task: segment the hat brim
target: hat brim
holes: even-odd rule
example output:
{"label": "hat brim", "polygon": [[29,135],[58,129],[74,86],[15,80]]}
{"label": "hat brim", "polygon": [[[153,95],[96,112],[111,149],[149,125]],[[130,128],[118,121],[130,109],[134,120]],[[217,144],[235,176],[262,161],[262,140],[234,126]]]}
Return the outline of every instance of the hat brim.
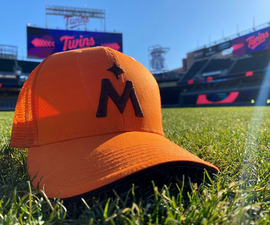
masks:
{"label": "hat brim", "polygon": [[123,132],[89,137],[71,140],[42,146],[29,148],[28,155],[28,170],[33,186],[39,189],[43,189],[49,198],[57,197],[58,198],[68,198],[83,194],[97,189],[145,169],[168,162],[177,162],[195,167],[202,167],[215,173],[219,171],[217,167],[201,159],[162,136],[157,134],[144,132]]}

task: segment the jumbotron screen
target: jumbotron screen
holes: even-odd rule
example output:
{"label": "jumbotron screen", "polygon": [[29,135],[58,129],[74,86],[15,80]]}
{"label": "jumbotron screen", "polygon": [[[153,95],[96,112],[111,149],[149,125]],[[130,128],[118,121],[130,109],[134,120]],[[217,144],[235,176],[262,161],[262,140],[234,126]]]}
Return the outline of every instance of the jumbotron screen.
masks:
{"label": "jumbotron screen", "polygon": [[122,33],[91,32],[85,31],[60,30],[52,29],[45,29],[27,26],[27,54],[28,58],[43,59],[52,54],[57,52],[61,52],[76,49],[90,47],[101,46],[110,47],[121,52],[123,51],[122,40]]}

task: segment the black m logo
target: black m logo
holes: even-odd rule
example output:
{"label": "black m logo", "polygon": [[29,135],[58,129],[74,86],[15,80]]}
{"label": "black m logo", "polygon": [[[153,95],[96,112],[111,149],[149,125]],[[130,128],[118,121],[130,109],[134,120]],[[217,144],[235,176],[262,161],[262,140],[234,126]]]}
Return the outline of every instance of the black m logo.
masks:
{"label": "black m logo", "polygon": [[135,90],[132,81],[127,81],[122,96],[120,96],[114,87],[109,79],[103,79],[102,82],[100,97],[98,108],[96,115],[96,117],[105,117],[107,116],[107,112],[108,98],[110,97],[114,103],[122,115],[124,111],[128,100],[130,98],[134,109],[135,115],[138,117],[144,117],[141,107],[137,98]]}

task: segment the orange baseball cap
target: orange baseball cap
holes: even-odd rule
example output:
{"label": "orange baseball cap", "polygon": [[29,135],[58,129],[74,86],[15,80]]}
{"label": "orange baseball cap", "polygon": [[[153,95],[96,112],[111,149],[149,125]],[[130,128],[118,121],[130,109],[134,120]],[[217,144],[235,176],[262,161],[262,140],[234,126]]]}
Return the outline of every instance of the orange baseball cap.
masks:
{"label": "orange baseball cap", "polygon": [[47,58],[33,70],[23,87],[18,98],[14,118],[10,146],[20,148],[28,148],[28,170],[33,186],[44,190],[48,197],[69,198],[93,191],[133,174],[148,168],[170,162],[205,168],[215,173],[218,172],[218,168],[211,164],[199,158],[165,138],[163,134],[160,95],[158,86],[152,74],[142,65],[132,58],[124,54],[106,47],[94,47],[53,54]]}

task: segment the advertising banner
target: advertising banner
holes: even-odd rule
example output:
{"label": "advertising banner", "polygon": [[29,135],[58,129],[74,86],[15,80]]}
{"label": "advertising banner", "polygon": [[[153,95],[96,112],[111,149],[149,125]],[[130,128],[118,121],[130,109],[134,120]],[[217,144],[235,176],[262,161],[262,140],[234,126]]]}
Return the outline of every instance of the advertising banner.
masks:
{"label": "advertising banner", "polygon": [[122,34],[118,33],[93,32],[83,31],[60,30],[52,29],[45,29],[33,27],[27,27],[27,54],[28,58],[43,59],[50,55],[54,53],[59,52],[88,47],[103,46],[112,48],[121,52],[123,51],[122,40]]}
{"label": "advertising banner", "polygon": [[[193,52],[193,58],[195,59],[199,59],[210,56],[223,51],[223,50],[228,49],[232,47],[232,45],[231,41],[226,41],[226,42],[206,48],[201,49],[194,52]],[[192,53],[188,53],[191,54],[192,54]]]}
{"label": "advertising banner", "polygon": [[205,56],[205,52],[204,49],[200,49],[202,50],[195,51],[193,54],[194,59],[199,59],[204,57]]}
{"label": "advertising banner", "polygon": [[239,92],[235,91],[237,92],[222,93],[208,94],[209,95],[203,94],[198,95],[197,101],[196,103],[197,105],[212,104],[220,104],[231,103],[235,102],[238,96],[239,96]]}
{"label": "advertising banner", "polygon": [[232,45],[231,41],[226,41],[228,42],[224,42],[218,45],[217,46],[217,51],[220,52],[226,49],[228,49],[232,47]]}
{"label": "advertising banner", "polygon": [[251,53],[264,50],[270,48],[270,27],[267,28],[263,29],[262,29],[240,37],[233,40],[232,39],[233,47],[233,55],[236,56],[240,56]]}
{"label": "advertising banner", "polygon": [[209,56],[214,54],[217,53],[217,46],[212,46],[210,47],[205,49],[205,56]]}

